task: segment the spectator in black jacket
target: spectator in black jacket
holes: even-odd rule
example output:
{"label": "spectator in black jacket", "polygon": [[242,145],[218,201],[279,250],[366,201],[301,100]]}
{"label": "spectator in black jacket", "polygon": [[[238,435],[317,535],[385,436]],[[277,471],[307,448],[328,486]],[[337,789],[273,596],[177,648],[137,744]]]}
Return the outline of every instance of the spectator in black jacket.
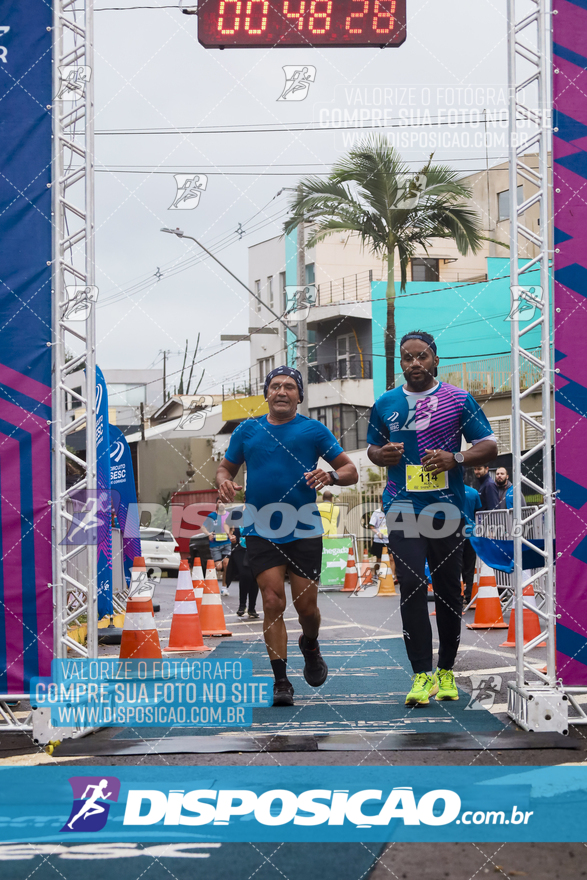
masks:
{"label": "spectator in black jacket", "polygon": [[493,510],[499,508],[500,499],[499,492],[494,480],[490,478],[488,465],[479,465],[474,467],[474,472],[479,484],[478,490],[481,500],[482,510]]}

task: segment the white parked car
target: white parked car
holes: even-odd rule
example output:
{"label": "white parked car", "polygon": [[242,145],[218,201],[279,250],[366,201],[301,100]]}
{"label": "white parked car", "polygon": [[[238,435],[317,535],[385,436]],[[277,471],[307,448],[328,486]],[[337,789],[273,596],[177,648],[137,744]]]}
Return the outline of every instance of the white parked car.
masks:
{"label": "white parked car", "polygon": [[181,558],[178,546],[172,533],[167,530],[149,527],[140,527],[141,550],[146,565],[158,567],[172,576],[176,576],[179,569]]}

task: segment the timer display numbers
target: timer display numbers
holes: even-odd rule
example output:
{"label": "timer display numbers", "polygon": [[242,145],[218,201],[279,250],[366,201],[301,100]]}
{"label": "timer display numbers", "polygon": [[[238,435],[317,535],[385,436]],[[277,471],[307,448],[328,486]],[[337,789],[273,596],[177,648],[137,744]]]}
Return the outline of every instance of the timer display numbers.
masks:
{"label": "timer display numbers", "polygon": [[245,48],[314,46],[325,47],[355,46],[360,47],[393,47],[401,45],[406,37],[406,0],[200,0],[198,7],[198,40],[206,48]]}

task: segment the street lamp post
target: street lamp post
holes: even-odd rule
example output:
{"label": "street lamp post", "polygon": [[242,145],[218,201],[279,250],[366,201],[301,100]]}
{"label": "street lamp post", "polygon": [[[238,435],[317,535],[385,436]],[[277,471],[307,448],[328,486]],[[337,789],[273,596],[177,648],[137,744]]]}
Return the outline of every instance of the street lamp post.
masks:
{"label": "street lamp post", "polygon": [[[302,308],[303,319],[298,322],[297,335],[296,365],[302,377],[303,387],[305,391],[304,399],[298,408],[304,416],[309,416],[308,399],[308,354],[307,321],[305,307]],[[297,226],[297,284],[299,289],[303,290],[306,284],[305,230],[303,218]]]}
{"label": "street lamp post", "polygon": [[162,232],[173,234],[180,238],[188,239],[193,241],[207,254],[217,263],[253,297],[260,303],[287,329],[291,329],[290,325],[268,305],[255,293],[202,244],[194,237],[186,234],[179,228],[174,229],[166,228],[161,228]]}

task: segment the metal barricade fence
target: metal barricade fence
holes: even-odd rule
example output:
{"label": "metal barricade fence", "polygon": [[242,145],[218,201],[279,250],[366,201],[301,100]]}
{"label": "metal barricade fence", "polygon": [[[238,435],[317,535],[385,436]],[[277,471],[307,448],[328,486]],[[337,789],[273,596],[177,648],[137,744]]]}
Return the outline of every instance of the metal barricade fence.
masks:
{"label": "metal barricade fence", "polygon": [[[514,522],[512,509],[500,510],[478,511],[476,515],[476,533],[479,537],[483,537],[495,540],[513,541]],[[500,592],[503,612],[509,610],[512,604],[513,591],[512,574],[494,568],[497,587]],[[522,536],[528,540],[540,540],[544,538],[544,531],[543,514],[532,519],[522,527]],[[538,607],[542,606],[544,599],[544,591],[543,578],[539,576],[534,583],[534,592]],[[522,519],[524,520],[540,509],[535,505],[521,507]],[[531,573],[538,569],[530,569]]]}

